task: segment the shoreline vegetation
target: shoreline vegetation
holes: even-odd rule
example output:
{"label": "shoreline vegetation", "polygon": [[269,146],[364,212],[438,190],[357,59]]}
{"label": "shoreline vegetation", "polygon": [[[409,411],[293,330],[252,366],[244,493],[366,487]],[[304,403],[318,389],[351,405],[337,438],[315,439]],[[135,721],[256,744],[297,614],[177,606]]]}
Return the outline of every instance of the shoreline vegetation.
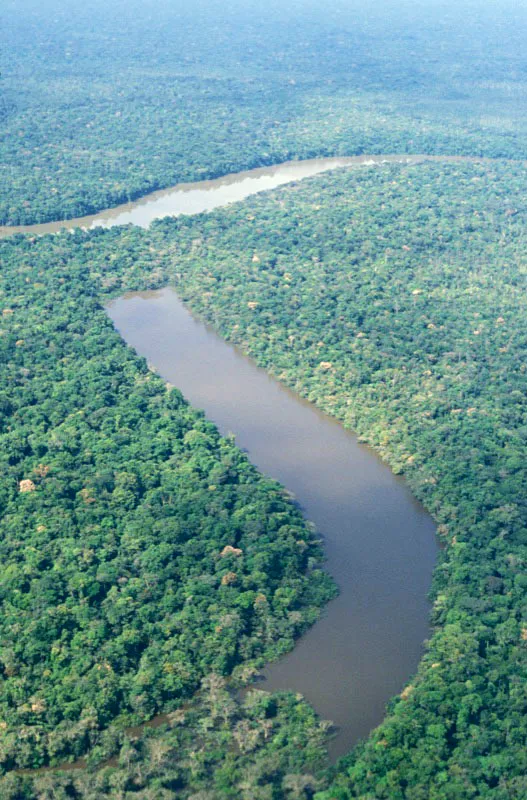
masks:
{"label": "shoreline vegetation", "polygon": [[[358,156],[292,161],[269,165],[268,169],[260,168],[221,176],[214,180],[180,184],[140,196],[133,201],[101,210],[94,215],[20,226],[0,226],[0,238],[5,238],[16,234],[41,235],[77,228],[110,227],[121,224],[137,224],[144,228],[154,219],[181,214],[194,215],[201,211],[182,211],[189,193],[203,191],[219,194],[220,200],[212,206],[211,210],[270,189],[266,186],[242,190],[240,198],[230,199],[232,186],[250,179],[270,178],[273,184],[273,188],[310,177],[332,169],[382,166],[393,163],[412,165],[428,161],[444,163],[486,163],[493,160],[471,156],[445,156],[430,154],[363,154]],[[224,203],[221,199],[222,190],[226,185],[230,190]],[[287,174],[272,181],[273,174],[285,169]],[[167,208],[174,199],[176,209],[173,214]],[[155,211],[157,205],[160,209],[159,217]],[[300,176],[295,177],[296,170]],[[183,199],[178,202],[179,196]]]}
{"label": "shoreline vegetation", "polygon": [[[415,787],[414,795],[444,792],[445,783],[461,796],[497,796],[495,774],[507,775],[507,792],[523,791],[521,676],[526,656],[522,634],[524,549],[521,500],[523,443],[518,421],[523,413],[521,350],[525,315],[516,313],[524,299],[522,257],[525,232],[522,168],[502,163],[415,166],[328,173],[212,213],[157,221],[147,231],[130,227],[30,239],[7,239],[0,246],[16,256],[16,275],[24,284],[39,260],[60,264],[63,273],[39,269],[37,284],[52,280],[74,314],[71,273],[102,297],[172,283],[191,308],[295,390],[360,433],[408,483],[438,521],[444,544],[433,585],[435,634],[411,684],[391,705],[386,721],[336,769],[335,786],[324,797],[360,797],[375,787],[375,797],[412,796],[401,782]],[[117,773],[145,778],[142,755],[134,766]],[[9,776],[6,785],[23,786],[28,776]],[[32,304],[20,294],[19,302],[31,312]],[[78,774],[63,780],[81,785]],[[332,364],[332,369],[317,369],[321,361]],[[25,352],[12,344],[18,358]]]}

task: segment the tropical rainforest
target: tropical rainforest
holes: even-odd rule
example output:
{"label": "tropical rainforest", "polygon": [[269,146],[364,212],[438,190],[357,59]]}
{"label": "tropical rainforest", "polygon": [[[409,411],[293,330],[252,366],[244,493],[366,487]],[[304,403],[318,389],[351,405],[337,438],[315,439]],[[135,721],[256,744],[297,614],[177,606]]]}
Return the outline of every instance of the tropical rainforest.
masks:
{"label": "tropical rainforest", "polygon": [[[295,2],[263,8],[200,2],[58,4],[8,0],[3,15],[0,92],[1,223],[31,223],[85,214],[163,186],[297,157],[378,152],[484,156],[480,162],[393,165],[325,174],[209,214],[156,221],[148,230],[127,227],[8,238],[0,243],[0,550],[0,794],[9,800],[115,798],[386,800],[523,800],[527,795],[527,562],[525,349],[527,345],[525,163],[525,11],[513,4],[491,9],[483,3],[384,4]],[[285,489],[255,469],[242,451],[126,345],[104,312],[104,303],[123,292],[172,285],[193,310],[280,380],[358,433],[406,481],[437,522],[441,547],[431,589],[433,632],[415,674],[370,737],[332,767],[326,757],[330,728],[299,695],[242,688],[266,662],[290,650],[337,590],[323,565],[323,546]]]}
{"label": "tropical rainforest", "polygon": [[332,0],[322,8],[320,0],[271,0],[265,4],[235,0],[227,6],[217,0],[165,0],[142,2],[122,0],[59,3],[55,0],[4,0],[2,30],[7,45],[0,49],[0,224],[22,224],[82,216],[177,182],[202,179],[294,158],[365,153],[430,153],[524,157],[527,151],[527,113],[523,102],[527,88],[524,47],[527,24],[525,8],[511,0],[496,9],[481,0],[464,0],[461,5],[435,0],[416,4],[414,0]]}

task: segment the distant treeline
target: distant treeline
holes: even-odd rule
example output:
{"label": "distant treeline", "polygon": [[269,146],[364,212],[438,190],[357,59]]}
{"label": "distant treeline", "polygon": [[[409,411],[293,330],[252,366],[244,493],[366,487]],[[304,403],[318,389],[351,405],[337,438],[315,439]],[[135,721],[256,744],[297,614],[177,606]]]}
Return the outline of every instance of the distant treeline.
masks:
{"label": "distant treeline", "polygon": [[[0,52],[0,183],[0,224],[25,224],[86,215],[176,183],[207,178],[295,158],[366,153],[438,153],[527,158],[526,76],[523,64],[527,13],[516,5],[463,10],[463,4],[427,4],[425,13],[405,4],[334,3],[329,6],[243,3],[155,3],[117,2],[69,3],[67,9],[52,1],[8,0],[1,22],[8,46]],[[2,116],[2,96],[10,112]]]}

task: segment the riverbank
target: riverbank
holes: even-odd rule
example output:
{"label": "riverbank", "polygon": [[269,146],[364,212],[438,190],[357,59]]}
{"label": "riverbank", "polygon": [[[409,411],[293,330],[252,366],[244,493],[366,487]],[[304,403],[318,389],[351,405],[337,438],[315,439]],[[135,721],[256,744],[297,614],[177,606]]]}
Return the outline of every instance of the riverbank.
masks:
{"label": "riverbank", "polygon": [[400,690],[416,668],[429,630],[430,605],[427,597],[436,556],[435,525],[400,477],[395,476],[371,449],[359,443],[352,432],[283,386],[190,313],[172,289],[123,296],[109,305],[108,313],[125,341],[148,360],[163,377],[179,388],[194,407],[202,408],[223,434],[235,433],[236,442],[260,471],[281,482],[291,493],[323,539],[327,570],[340,587],[339,596],[327,606],[322,617],[296,644],[292,651],[265,669],[262,689],[300,691],[322,717],[335,723],[338,732],[330,747],[333,758],[344,754],[382,720],[387,701]]}
{"label": "riverbank", "polygon": [[320,174],[327,171],[344,167],[355,168],[397,163],[411,165],[427,161],[436,161],[448,163],[485,161],[485,159],[457,156],[409,155],[388,154],[384,155],[367,155],[283,162],[283,164],[230,174],[214,180],[178,184],[173,187],[148,194],[138,200],[111,208],[93,215],[67,220],[24,226],[0,226],[0,239],[16,234],[43,235],[78,228],[87,229],[129,224],[147,227],[153,220],[169,216],[190,215],[212,210],[245,199],[251,195]]}

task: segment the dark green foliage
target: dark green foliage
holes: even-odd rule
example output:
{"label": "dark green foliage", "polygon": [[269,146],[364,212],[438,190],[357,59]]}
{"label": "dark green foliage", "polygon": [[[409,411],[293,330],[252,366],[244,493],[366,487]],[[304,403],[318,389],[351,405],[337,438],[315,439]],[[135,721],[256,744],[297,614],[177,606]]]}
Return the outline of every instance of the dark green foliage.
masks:
{"label": "dark green foliage", "polygon": [[[401,474],[436,517],[444,544],[433,587],[435,632],[412,685],[392,704],[386,721],[336,769],[333,786],[320,799],[522,798],[525,771],[527,646],[526,563],[524,348],[526,340],[524,176],[519,166],[496,163],[396,167],[329,174],[199,218],[157,222],[149,232],[130,228],[3,243],[7,264],[3,347],[7,344],[15,380],[0,399],[9,454],[4,493],[23,513],[7,576],[56,608],[79,603],[96,646],[84,648],[76,668],[90,673],[112,656],[122,669],[99,703],[94,690],[91,703],[107,726],[109,697],[119,724],[149,714],[195,688],[202,674],[233,669],[232,644],[252,662],[289,646],[293,634],[277,604],[273,609],[273,642],[259,650],[247,633],[259,633],[253,613],[246,623],[247,592],[262,590],[253,580],[270,580],[258,571],[249,587],[218,587],[219,577],[238,568],[216,557],[226,543],[249,547],[233,521],[243,482],[221,482],[226,469],[210,456],[227,452],[262,501],[286,502],[274,485],[259,482],[245,460],[123,347],[98,305],[97,296],[172,283],[196,311],[291,386],[358,431]],[[28,670],[53,697],[53,713],[42,719],[50,732],[40,743],[4,739],[17,763],[37,763],[55,735],[62,744],[49,755],[80,751],[92,743],[95,760],[115,740],[116,726],[64,745],[59,714],[83,714],[60,670],[43,681],[41,606],[34,628],[19,638]],[[170,546],[177,547],[178,563],[188,567],[192,605],[168,609],[189,622],[178,640],[178,663],[189,664],[189,681],[163,669],[167,650],[152,642],[134,662],[143,629],[164,635],[157,609],[168,601],[148,581],[164,573]],[[140,548],[139,584],[146,595],[145,612],[129,624],[140,639],[125,642],[107,601],[131,542]],[[182,548],[181,527],[157,526],[157,500],[165,514],[167,492],[173,491],[174,465],[180,465],[177,506],[186,523],[199,511],[200,537]],[[77,558],[76,574],[90,577],[89,590],[70,582],[68,553],[76,548],[73,519],[97,557],[97,570]],[[227,502],[227,526],[212,550],[208,549],[210,502]],[[236,621],[232,638],[216,634],[208,617],[219,591],[225,599],[219,612]],[[316,603],[305,592],[300,573],[293,572],[305,621],[312,619]],[[148,468],[154,447],[161,475],[169,463],[171,479],[158,485]],[[60,629],[68,655],[65,677],[81,654],[69,648],[70,628]],[[42,699],[29,680],[20,706]],[[126,523],[115,566],[111,548],[117,531]],[[103,512],[112,518],[112,529],[101,531],[94,516]],[[32,479],[37,490],[20,495],[17,481]],[[18,725],[25,710],[11,705],[9,719]],[[29,530],[39,543],[36,553],[24,546]],[[87,453],[83,443],[89,426],[97,434]],[[295,571],[301,569],[292,540],[288,553]],[[223,768],[211,766],[206,792]],[[158,413],[172,421],[162,438]],[[71,416],[72,391],[76,410],[89,408],[89,414]],[[27,590],[15,598],[19,617]],[[15,437],[7,427],[13,419],[21,429]],[[196,635],[204,636],[198,652],[191,647]],[[136,676],[150,676],[138,693]],[[274,538],[257,541],[272,552]],[[21,390],[25,399],[22,414],[17,409]],[[123,647],[115,654],[114,630]],[[60,568],[49,582],[54,558]],[[100,558],[99,541],[110,557]]]}
{"label": "dark green foliage", "polygon": [[[1,385],[9,389],[0,396],[0,509],[1,513],[0,648],[0,762],[4,768],[36,765],[79,754],[98,743],[102,728],[147,719],[193,694],[202,676],[212,672],[229,675],[238,664],[261,663],[289,649],[296,636],[315,618],[318,607],[332,594],[331,580],[319,570],[305,574],[309,557],[320,558],[320,546],[280,486],[259,475],[230,439],[222,439],[213,425],[186,404],[178,390],[164,384],[121,340],[99,304],[85,261],[90,237],[69,235],[33,241],[21,238],[1,243],[0,312]],[[222,552],[229,544],[241,553]]]}

